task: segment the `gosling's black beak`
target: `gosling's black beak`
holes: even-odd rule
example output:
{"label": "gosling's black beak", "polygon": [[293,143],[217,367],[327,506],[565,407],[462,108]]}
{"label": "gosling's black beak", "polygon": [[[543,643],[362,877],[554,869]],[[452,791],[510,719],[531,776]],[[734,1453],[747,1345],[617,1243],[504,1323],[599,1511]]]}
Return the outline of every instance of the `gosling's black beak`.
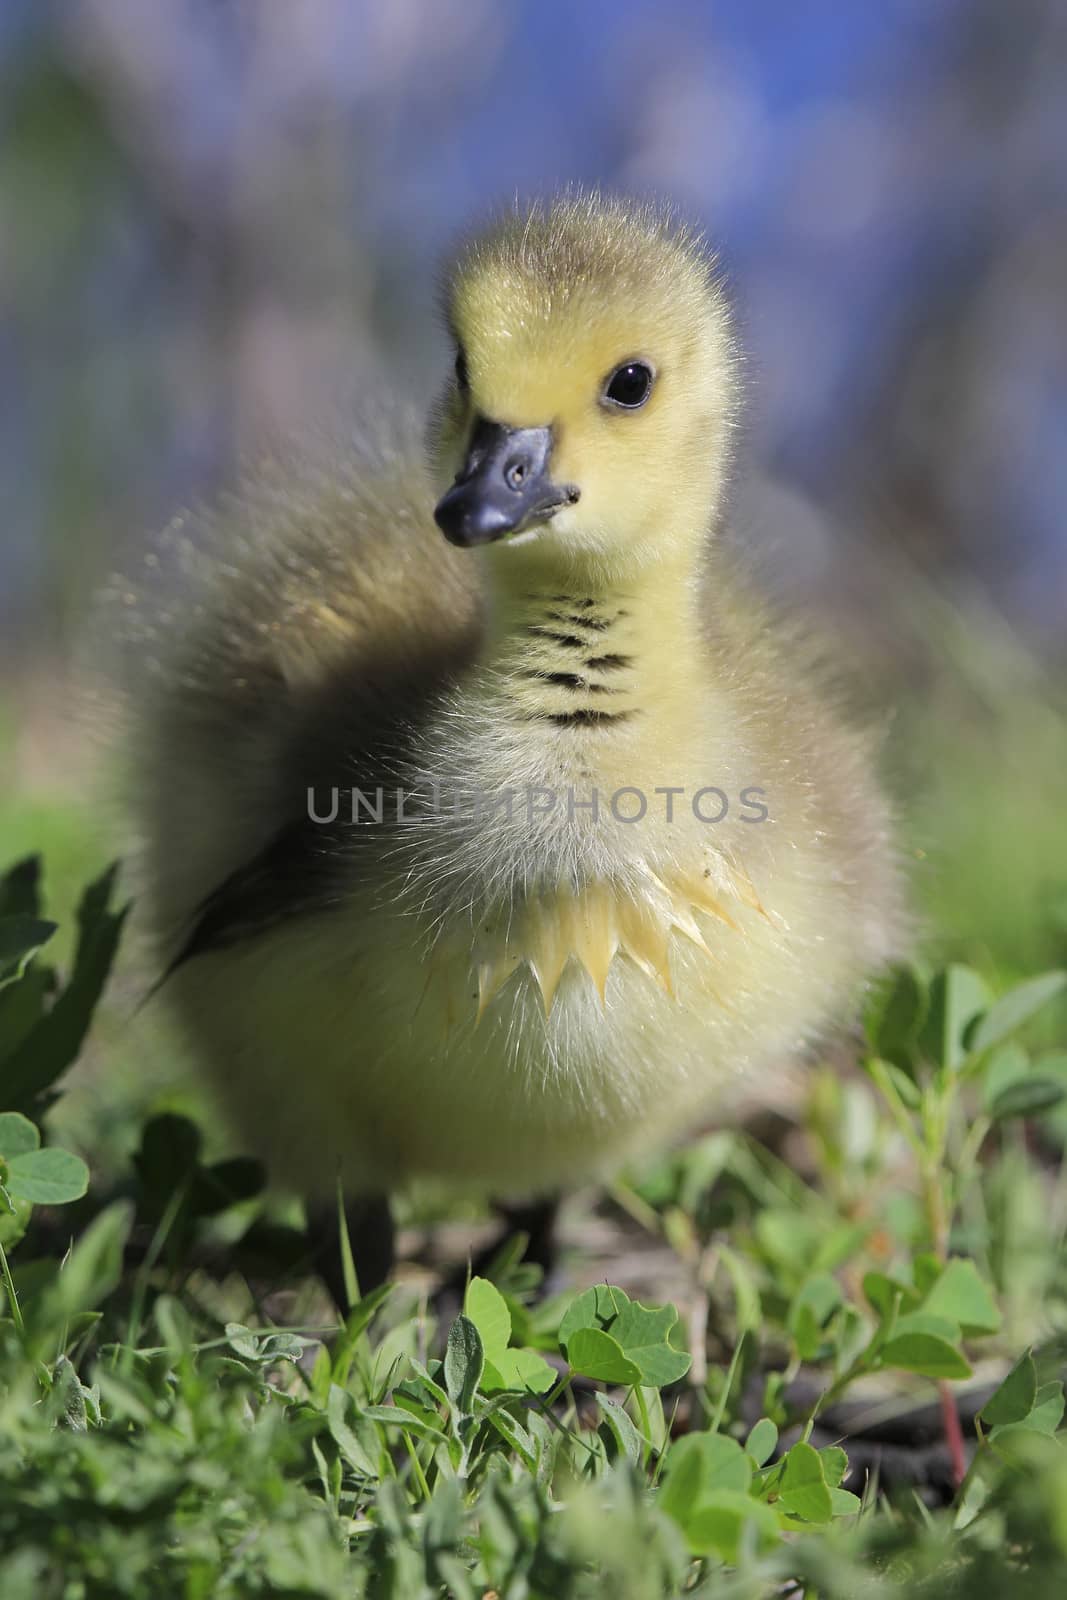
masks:
{"label": "gosling's black beak", "polygon": [[549,427],[517,429],[480,418],[476,424],[466,460],[454,483],[435,508],[435,520],[451,543],[466,547],[492,542],[550,517],[560,506],[576,502],[580,495],[576,487],[555,485],[549,474],[552,435]]}

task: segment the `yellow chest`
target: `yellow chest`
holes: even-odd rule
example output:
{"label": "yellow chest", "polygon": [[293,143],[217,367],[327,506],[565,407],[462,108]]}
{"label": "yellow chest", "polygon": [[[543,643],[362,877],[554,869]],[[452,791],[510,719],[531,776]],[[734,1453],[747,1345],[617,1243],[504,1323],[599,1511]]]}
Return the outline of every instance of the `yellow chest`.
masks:
{"label": "yellow chest", "polygon": [[[629,886],[597,880],[577,890],[565,886],[539,892],[477,924],[471,951],[471,972],[476,984],[478,1020],[512,978],[526,969],[538,987],[546,1016],[551,1013],[563,973],[571,962],[581,969],[604,1006],[610,968],[617,959],[628,959],[672,997],[671,948],[673,935],[679,935],[713,961],[699,920],[706,915],[725,925],[738,940],[745,937],[735,913],[744,905],[763,912],[753,886],[742,868],[710,855],[706,866],[688,875],[674,869],[662,875],[641,864]],[[435,958],[446,966],[455,958],[446,937]]]}
{"label": "yellow chest", "polygon": [[[746,941],[744,909],[764,913],[759,894],[743,864],[754,830],[738,820],[739,793],[747,776],[739,740],[709,699],[698,643],[678,636],[676,656],[668,629],[655,628],[624,594],[593,600],[534,596],[508,618],[507,638],[441,713],[420,746],[416,781],[468,796],[467,813],[434,818],[412,842],[407,885],[416,904],[426,882],[438,909],[426,987],[446,992],[452,1025],[483,1015],[519,974],[531,974],[548,1017],[564,974],[573,965],[603,1006],[612,964],[630,962],[672,996],[671,952],[679,939],[708,958],[708,988],[715,985],[706,918],[718,926],[713,943]],[[720,827],[696,816],[693,799],[708,790],[727,797],[733,811]]]}

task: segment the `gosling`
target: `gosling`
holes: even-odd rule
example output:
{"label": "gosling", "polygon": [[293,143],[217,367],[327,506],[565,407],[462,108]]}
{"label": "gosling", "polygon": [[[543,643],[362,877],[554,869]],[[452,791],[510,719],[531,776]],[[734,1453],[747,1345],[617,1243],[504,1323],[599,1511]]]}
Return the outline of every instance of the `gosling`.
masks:
{"label": "gosling", "polygon": [[328,461],[265,469],[217,512],[178,521],[169,536],[171,574],[156,601],[126,585],[127,633],[137,646],[134,739],[147,897],[168,1000],[239,1128],[279,1182],[317,1201],[344,1187],[380,1232],[363,1287],[389,1269],[388,1220],[377,1199],[420,1177],[513,1197],[553,1193],[751,1100],[774,1096],[781,1072],[842,1022],[900,929],[898,877],[869,739],[844,724],[795,645],[752,598],[716,539],[737,399],[737,364],[728,308],[701,240],[658,208],[583,195],[505,218],[461,252],[446,289],[456,366],[431,420],[432,491],[415,427],[399,427],[384,448],[365,439]]}

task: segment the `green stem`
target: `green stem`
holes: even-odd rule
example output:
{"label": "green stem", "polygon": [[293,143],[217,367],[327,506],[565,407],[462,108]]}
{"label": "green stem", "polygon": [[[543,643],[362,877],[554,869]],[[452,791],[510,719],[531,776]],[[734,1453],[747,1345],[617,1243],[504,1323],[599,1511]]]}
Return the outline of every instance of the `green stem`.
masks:
{"label": "green stem", "polygon": [[401,1433],[412,1467],[413,1472],[419,1485],[423,1501],[428,1503],[431,1498],[431,1492],[415,1445],[408,1430],[402,1428]]}
{"label": "green stem", "polygon": [[[943,1265],[948,1259],[951,1221],[945,1190],[945,1160],[948,1127],[947,1096],[941,1093],[932,1096],[924,1107],[923,1120],[926,1146],[921,1166],[921,1177],[924,1203],[934,1254]],[[949,1380],[941,1379],[937,1384],[946,1444],[950,1458],[955,1488],[959,1490],[967,1476],[966,1449],[955,1392]]]}
{"label": "green stem", "polygon": [[352,1250],[342,1184],[339,1177],[336,1184],[336,1199],[338,1223],[338,1233],[344,1289],[348,1303],[344,1310],[346,1315],[360,1302],[361,1294],[356,1267]]}
{"label": "green stem", "polygon": [[631,1390],[637,1406],[640,1416],[642,1431],[643,1456],[642,1464],[647,1466],[648,1456],[651,1451],[651,1425],[646,1401],[640,1385],[634,1385]]}
{"label": "green stem", "polygon": [[141,1330],[151,1274],[161,1254],[187,1195],[191,1180],[188,1175],[179,1184],[170,1197],[155,1231],[135,1279],[125,1345],[115,1347],[114,1367],[118,1366],[120,1352],[124,1354],[123,1366],[127,1368]]}
{"label": "green stem", "polygon": [[0,1243],[0,1274],[9,1304],[13,1323],[21,1339],[25,1335],[24,1322],[18,1300],[7,1257],[2,1245]]}
{"label": "green stem", "polygon": [[970,1173],[976,1162],[982,1146],[992,1126],[991,1118],[978,1116],[961,1148],[956,1165],[957,1170],[965,1177]]}
{"label": "green stem", "polygon": [[846,1370],[819,1396],[813,1409],[810,1414],[802,1413],[791,1415],[788,1423],[790,1427],[801,1420],[805,1420],[812,1424],[826,1407],[834,1403],[851,1384],[868,1370],[868,1358],[872,1352],[870,1344],[859,1354]]}
{"label": "green stem", "polygon": [[915,1154],[922,1158],[924,1151],[923,1145],[917,1134],[913,1120],[901,1099],[881,1060],[875,1057],[866,1061],[866,1070],[879,1091],[898,1128]]}
{"label": "green stem", "polygon": [[980,1466],[982,1458],[989,1448],[985,1434],[980,1420],[977,1416],[974,1420],[974,1425],[977,1437],[977,1445],[970,1464],[964,1477],[957,1487],[956,1504],[962,1503],[973,1481]]}
{"label": "green stem", "polygon": [[537,1402],[542,1409],[551,1410],[563,1392],[569,1385],[576,1374],[569,1367],[561,1374],[556,1383],[545,1396],[535,1396]]}
{"label": "green stem", "polygon": [[709,1426],[709,1432],[714,1433],[718,1432],[724,1417],[745,1338],[746,1333],[742,1332],[735,1346],[727,1372],[725,1381],[714,1416]]}

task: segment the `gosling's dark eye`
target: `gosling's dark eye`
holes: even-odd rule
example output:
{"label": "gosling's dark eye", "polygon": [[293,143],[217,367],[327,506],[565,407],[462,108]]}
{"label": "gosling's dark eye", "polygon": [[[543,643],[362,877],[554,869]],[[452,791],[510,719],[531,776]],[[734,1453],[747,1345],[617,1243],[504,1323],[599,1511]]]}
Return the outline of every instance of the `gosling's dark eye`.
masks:
{"label": "gosling's dark eye", "polygon": [[464,349],[461,345],[457,349],[455,361],[455,376],[459,390],[463,393],[467,393],[470,387],[467,360]]}
{"label": "gosling's dark eye", "polygon": [[634,361],[623,364],[611,374],[604,387],[603,398],[606,403],[625,409],[637,409],[646,402],[651,392],[654,376],[652,369],[643,362]]}

